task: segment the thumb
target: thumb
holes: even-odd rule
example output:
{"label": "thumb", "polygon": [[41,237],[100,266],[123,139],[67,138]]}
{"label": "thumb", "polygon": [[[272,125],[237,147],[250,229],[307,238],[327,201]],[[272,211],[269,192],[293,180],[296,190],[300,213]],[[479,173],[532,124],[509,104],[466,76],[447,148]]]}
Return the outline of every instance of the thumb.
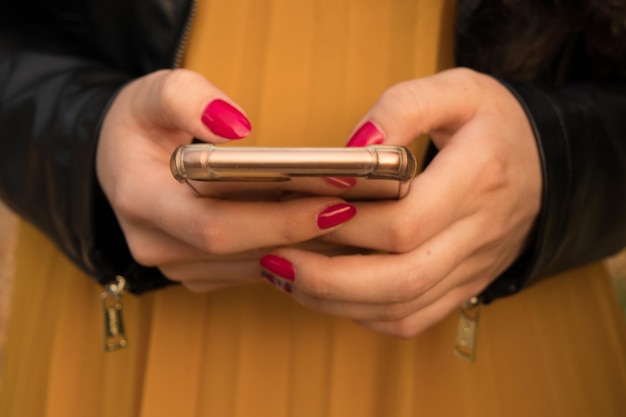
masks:
{"label": "thumb", "polygon": [[159,124],[163,128],[180,129],[203,141],[217,143],[227,140],[240,139],[249,135],[251,131],[251,124],[241,109],[220,90],[199,74],[192,71],[181,69],[160,71],[153,74],[155,78],[153,83],[148,83],[148,108],[145,115],[150,122]]}
{"label": "thumb", "polygon": [[380,143],[399,145],[407,145],[421,135],[437,133],[453,133],[473,117],[480,102],[481,80],[488,77],[468,69],[457,68],[439,73],[432,76],[399,83],[387,89],[361,121],[346,146],[363,146]]}

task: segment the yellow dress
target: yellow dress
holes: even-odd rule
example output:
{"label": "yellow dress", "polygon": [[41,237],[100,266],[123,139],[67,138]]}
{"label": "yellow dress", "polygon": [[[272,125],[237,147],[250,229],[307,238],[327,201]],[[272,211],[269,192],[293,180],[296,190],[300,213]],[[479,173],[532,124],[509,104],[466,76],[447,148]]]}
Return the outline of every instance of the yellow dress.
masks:
{"label": "yellow dress", "polygon": [[[124,295],[124,317],[130,346],[120,351],[103,352],[99,286],[76,269],[36,230],[24,223],[20,233],[12,317],[4,359],[0,413],[1,417],[251,417],[329,417],[488,416],[623,417],[626,409],[626,328],[604,269],[598,263],[547,279],[513,297],[496,301],[482,310],[476,360],[472,364],[454,357],[453,347],[458,317],[457,312],[412,340],[401,340],[373,333],[345,320],[311,312],[264,283],[195,296],[178,286],[139,297]],[[342,145],[357,122],[385,88],[398,81],[426,75],[449,65],[453,4],[446,0],[206,0],[199,5],[184,66],[201,72],[243,106],[254,126],[254,134],[244,144],[299,145]]]}

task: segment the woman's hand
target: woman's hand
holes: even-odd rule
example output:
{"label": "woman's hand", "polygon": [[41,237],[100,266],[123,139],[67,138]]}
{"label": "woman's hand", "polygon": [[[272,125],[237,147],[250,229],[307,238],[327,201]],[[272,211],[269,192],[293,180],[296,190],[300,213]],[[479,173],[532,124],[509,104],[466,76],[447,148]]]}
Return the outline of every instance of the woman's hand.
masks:
{"label": "woman's hand", "polygon": [[465,69],[454,69],[431,77],[402,83],[389,89],[368,113],[348,145],[359,146],[374,143],[407,144],[420,135],[429,132],[440,152],[424,172],[413,181],[410,192],[403,200],[358,204],[358,216],[326,237],[333,242],[391,252],[387,254],[328,257],[291,248],[282,248],[263,258],[261,264],[269,281],[290,293],[302,304],[326,313],[350,318],[375,331],[406,337],[415,335],[443,318],[470,298],[478,294],[516,259],[524,249],[539,211],[542,186],[539,157],[532,130],[521,106],[505,87],[490,77]]}
{"label": "woman's hand", "polygon": [[115,99],[104,120],[97,151],[97,177],[118,219],[134,258],[143,265],[159,267],[168,278],[179,281],[191,290],[204,291],[258,279],[258,258],[271,247],[291,244],[311,239],[331,230],[354,215],[354,208],[336,197],[316,197],[283,202],[238,202],[198,197],[189,187],[174,180],[169,169],[169,157],[178,145],[190,143],[193,137],[209,142],[220,143],[245,137],[250,131],[250,125],[246,117],[224,94],[198,74],[184,70],[156,72],[128,84]]}

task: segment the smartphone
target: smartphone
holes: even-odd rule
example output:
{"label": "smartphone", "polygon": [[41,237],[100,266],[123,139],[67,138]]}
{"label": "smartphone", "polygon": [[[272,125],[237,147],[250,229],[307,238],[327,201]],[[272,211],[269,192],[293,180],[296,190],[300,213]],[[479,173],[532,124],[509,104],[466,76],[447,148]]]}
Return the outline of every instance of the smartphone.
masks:
{"label": "smartphone", "polygon": [[[410,184],[417,171],[417,162],[411,151],[405,146],[374,145],[365,147],[320,148],[316,147],[259,147],[217,146],[212,144],[194,143],[178,147],[171,156],[170,166],[172,174],[178,181],[188,183],[199,195],[224,198],[272,200],[302,195],[340,195],[344,198],[354,200],[400,199],[408,192]],[[347,181],[351,187],[334,187],[321,178],[352,179],[357,181]]]}

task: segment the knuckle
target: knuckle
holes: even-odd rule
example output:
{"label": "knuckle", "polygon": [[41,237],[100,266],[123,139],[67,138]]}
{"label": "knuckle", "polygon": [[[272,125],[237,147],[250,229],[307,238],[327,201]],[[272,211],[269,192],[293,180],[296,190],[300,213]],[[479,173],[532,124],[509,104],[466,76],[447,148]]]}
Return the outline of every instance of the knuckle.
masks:
{"label": "knuckle", "polygon": [[413,250],[415,246],[414,243],[416,233],[413,228],[408,225],[401,217],[395,216],[394,217],[385,235],[386,245],[388,250],[394,253],[405,253]]}
{"label": "knuckle", "polygon": [[166,265],[163,265],[158,267],[159,271],[166,277],[171,280],[177,281],[181,281],[177,278],[177,274],[175,273],[175,269],[170,266]]}
{"label": "knuckle", "polygon": [[396,114],[395,122],[400,123],[404,122],[406,124],[414,115],[423,113],[424,105],[420,96],[416,90],[416,83],[412,81],[405,81],[393,85],[383,92],[380,101],[381,105],[392,110],[391,114]]}
{"label": "knuckle", "polygon": [[143,239],[138,238],[131,236],[127,238],[127,242],[132,258],[138,263],[143,266],[148,267],[153,267],[157,265],[160,259],[158,255],[150,245],[146,245]]}
{"label": "knuckle", "polygon": [[507,189],[511,183],[507,170],[506,163],[500,158],[496,157],[492,157],[482,163],[479,173],[480,180],[475,182],[482,186],[477,192],[486,198],[480,198],[475,209],[480,210],[482,205],[488,202],[493,208],[498,210],[495,212],[491,211],[489,217],[482,216],[481,221],[484,225],[480,237],[480,241],[487,244],[499,242],[502,237],[508,234],[516,221],[516,217],[511,214],[504,214],[511,210],[507,208],[511,198],[506,197],[507,193]]}
{"label": "knuckle", "polygon": [[382,101],[389,101],[393,102],[406,100],[406,93],[408,89],[409,82],[400,82],[393,85],[388,88],[383,92],[382,97]]}
{"label": "knuckle", "polygon": [[137,207],[135,186],[132,182],[126,181],[120,181],[115,188],[107,197],[111,205],[118,216],[128,221],[132,222],[138,220],[140,217],[140,213]]}
{"label": "knuckle", "polygon": [[396,303],[408,303],[422,296],[425,292],[429,290],[431,286],[428,280],[423,276],[419,276],[414,272],[410,272],[401,279],[397,281],[395,292],[397,295],[393,301]]}
{"label": "knuckle", "polygon": [[228,234],[224,228],[217,224],[204,221],[197,229],[199,245],[201,250],[209,254],[219,255],[228,253],[229,239]]}
{"label": "knuckle", "polygon": [[508,235],[509,229],[506,223],[507,222],[495,221],[487,219],[488,224],[485,227],[479,242],[484,246],[490,246],[498,244],[504,236]]}
{"label": "knuckle", "polygon": [[[302,306],[310,310],[317,311],[315,310],[320,310],[322,304],[319,299],[310,296],[310,294],[306,294],[309,296],[294,296],[294,299]],[[301,287],[297,289],[302,292],[304,292]]]}
{"label": "knuckle", "polygon": [[193,281],[186,282],[182,282],[182,285],[188,290],[193,293],[198,294],[202,294],[210,292],[214,290],[216,286],[212,283]]}
{"label": "knuckle", "polygon": [[413,324],[408,320],[400,320],[395,322],[390,332],[394,336],[403,339],[409,339],[413,338],[419,334],[421,329]]}
{"label": "knuckle", "polygon": [[197,294],[202,294],[210,291],[210,289],[209,289],[204,286],[193,283],[183,283],[183,285],[186,289],[192,293]]}
{"label": "knuckle", "polygon": [[331,294],[331,290],[328,282],[324,279],[317,277],[311,277],[307,280],[305,285],[302,285],[298,288],[310,297],[308,302],[313,302],[312,299],[326,299],[330,298]]}
{"label": "knuckle", "polygon": [[183,69],[176,69],[169,72],[167,76],[164,77],[161,86],[159,98],[162,108],[167,109],[172,109],[176,108],[176,104],[181,100],[181,95],[184,95],[184,88],[195,83],[196,79],[200,77],[199,75],[191,71]]}
{"label": "knuckle", "polygon": [[507,165],[505,159],[496,154],[492,154],[492,155],[484,159],[480,165],[480,169],[478,173],[480,180],[478,183],[483,185],[484,192],[490,193],[503,189],[509,182],[508,178]]}
{"label": "knuckle", "polygon": [[281,240],[286,244],[293,244],[298,243],[303,240],[303,223],[293,218],[287,216],[284,220],[279,232]]}
{"label": "knuckle", "polygon": [[402,203],[389,209],[388,213],[385,217],[385,225],[379,234],[379,248],[394,253],[406,253],[414,250],[417,246],[420,235],[419,231],[424,229],[420,224],[420,220],[415,218],[413,211]]}
{"label": "knuckle", "polygon": [[473,70],[469,68],[465,67],[461,67],[441,73],[445,76],[442,79],[447,83],[459,84],[462,89],[466,91],[476,91],[480,85],[481,79],[480,74]]}

